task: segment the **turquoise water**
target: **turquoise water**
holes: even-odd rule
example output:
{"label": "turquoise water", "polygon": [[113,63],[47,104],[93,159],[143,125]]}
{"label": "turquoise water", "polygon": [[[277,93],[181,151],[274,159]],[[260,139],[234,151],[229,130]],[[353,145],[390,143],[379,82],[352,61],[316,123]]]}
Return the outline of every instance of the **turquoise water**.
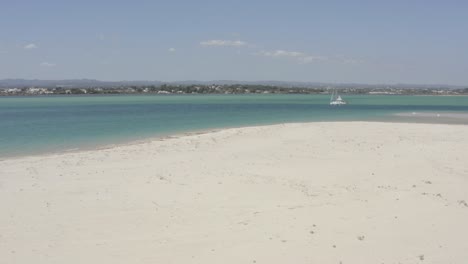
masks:
{"label": "turquoise water", "polygon": [[[457,112],[468,113],[468,97],[402,96],[346,95],[350,105],[342,107],[329,107],[329,95],[178,95],[176,96],[64,96],[42,97],[0,97],[0,157],[42,153],[98,146],[178,133],[218,128],[270,124],[288,122],[321,121],[407,121],[416,122],[419,120],[393,116],[397,112]],[[465,119],[459,123],[468,123]],[[434,122],[444,122],[443,119]]]}

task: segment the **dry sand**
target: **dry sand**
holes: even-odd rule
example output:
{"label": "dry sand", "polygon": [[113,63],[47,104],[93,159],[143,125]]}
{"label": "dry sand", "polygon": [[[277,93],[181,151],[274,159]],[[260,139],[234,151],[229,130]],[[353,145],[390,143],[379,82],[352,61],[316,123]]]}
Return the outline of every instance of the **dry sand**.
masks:
{"label": "dry sand", "polygon": [[0,264],[30,263],[39,264],[107,263],[112,264],[165,263],[313,263],[324,264],[373,263],[468,263],[468,126],[453,125],[376,123],[353,122],[349,123],[326,123],[294,124],[228,129],[215,132],[92,151],[7,159],[0,162]]}

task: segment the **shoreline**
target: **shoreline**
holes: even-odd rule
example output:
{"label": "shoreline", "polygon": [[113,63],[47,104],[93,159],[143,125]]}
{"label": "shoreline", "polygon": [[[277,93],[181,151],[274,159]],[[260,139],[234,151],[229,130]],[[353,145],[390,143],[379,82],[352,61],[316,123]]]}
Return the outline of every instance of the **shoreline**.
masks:
{"label": "shoreline", "polygon": [[[158,136],[151,136],[138,139],[133,139],[117,143],[102,144],[95,147],[76,147],[71,149],[47,151],[39,153],[0,156],[0,161],[15,159],[28,158],[46,156],[54,156],[71,153],[87,152],[101,150],[107,150],[116,148],[150,143],[156,141],[164,141],[169,139],[186,137],[189,136],[206,134],[219,132],[225,130],[248,128],[265,127],[293,124],[336,123],[354,123],[358,122],[367,123],[386,123],[405,124],[452,125],[468,125],[468,123],[440,122],[428,122],[427,118],[436,117],[437,113],[435,112],[417,112],[416,116],[410,112],[396,113],[392,116],[401,117],[415,117],[419,119],[403,120],[372,120],[340,121],[323,121],[301,122],[286,122],[260,125],[238,126],[207,129],[176,133],[171,133]],[[452,118],[451,115],[460,116],[459,118],[455,118],[455,120],[468,120],[468,114],[450,112],[448,113],[444,113],[444,118]]]}
{"label": "shoreline", "polygon": [[437,112],[431,111],[421,111],[417,112],[407,112],[399,113],[395,114],[395,116],[406,117],[411,117],[428,118],[426,117],[435,118],[441,118],[458,119],[467,120],[468,122],[468,113],[463,112],[447,112],[441,111]]}

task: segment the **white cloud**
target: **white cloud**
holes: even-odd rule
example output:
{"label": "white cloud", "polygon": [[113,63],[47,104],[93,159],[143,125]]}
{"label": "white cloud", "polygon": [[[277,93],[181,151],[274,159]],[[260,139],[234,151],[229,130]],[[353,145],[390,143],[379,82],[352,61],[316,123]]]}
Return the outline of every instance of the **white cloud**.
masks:
{"label": "white cloud", "polygon": [[355,59],[342,56],[333,56],[313,55],[303,52],[296,51],[276,50],[271,51],[261,51],[255,54],[262,56],[276,58],[282,58],[294,60],[302,64],[305,64],[319,62],[329,62],[345,64],[356,64],[365,62],[362,60]]}
{"label": "white cloud", "polygon": [[25,49],[29,50],[38,48],[38,47],[36,44],[32,43],[31,43],[26,45],[25,44],[24,49]]}
{"label": "white cloud", "polygon": [[364,60],[360,59],[350,58],[342,56],[337,56],[333,58],[339,62],[345,64],[361,64],[365,62]]}
{"label": "white cloud", "polygon": [[305,55],[304,53],[295,51],[276,50],[274,51],[262,51],[257,54],[268,57],[288,57],[297,58],[304,57]]}
{"label": "white cloud", "polygon": [[261,51],[255,54],[258,55],[267,57],[278,58],[291,59],[303,64],[310,63],[318,61],[322,61],[327,60],[327,58],[323,56],[313,56],[303,52],[295,51],[278,50],[275,50],[271,51]]}
{"label": "white cloud", "polygon": [[315,62],[328,61],[329,59],[328,57],[324,56],[302,56],[304,57],[300,57],[299,60],[300,62],[305,64]]}
{"label": "white cloud", "polygon": [[247,43],[243,41],[237,40],[234,41],[230,40],[206,40],[208,41],[204,41],[200,42],[200,45],[207,47],[208,46],[219,46],[217,47],[226,46],[238,47],[247,45]]}
{"label": "white cloud", "polygon": [[57,65],[55,63],[43,62],[39,64],[41,65],[39,66],[44,67],[53,67]]}
{"label": "white cloud", "polygon": [[168,51],[170,52],[174,52],[177,50],[174,48],[169,48]]}

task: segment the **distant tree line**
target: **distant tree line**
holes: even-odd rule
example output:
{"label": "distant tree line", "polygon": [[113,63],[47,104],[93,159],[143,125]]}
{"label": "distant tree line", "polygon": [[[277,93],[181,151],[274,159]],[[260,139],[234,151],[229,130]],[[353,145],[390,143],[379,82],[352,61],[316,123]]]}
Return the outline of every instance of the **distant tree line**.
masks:
{"label": "distant tree line", "polygon": [[[40,88],[34,87],[10,88],[0,89],[0,95],[61,95],[72,94],[76,95],[93,94],[326,94],[336,88],[330,87],[287,87],[267,85],[238,84],[226,85],[181,85],[163,84],[161,85],[145,85],[140,86],[136,85],[109,87],[89,87],[85,88],[69,87]],[[419,88],[377,87],[370,88],[368,87],[350,87],[337,89],[344,94],[378,94],[423,95],[468,95],[468,88],[453,89],[435,88]]]}

